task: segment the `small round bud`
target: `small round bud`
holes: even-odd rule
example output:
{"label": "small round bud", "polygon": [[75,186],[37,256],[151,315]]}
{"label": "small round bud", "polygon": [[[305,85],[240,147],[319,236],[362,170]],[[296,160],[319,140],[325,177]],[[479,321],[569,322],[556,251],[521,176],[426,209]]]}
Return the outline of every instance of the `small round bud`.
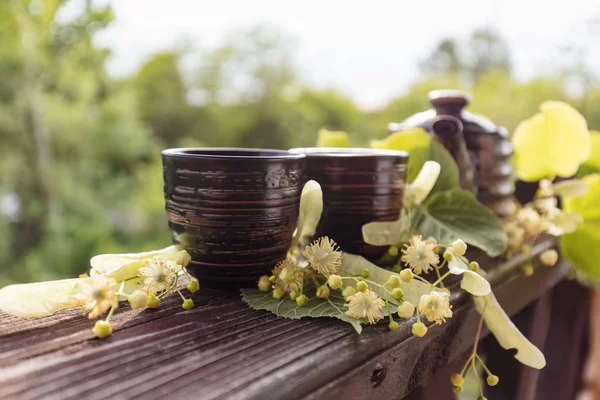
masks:
{"label": "small round bud", "polygon": [[443,254],[444,261],[445,260],[449,262],[453,259],[453,253],[448,250],[446,250]]}
{"label": "small round bud", "polygon": [[292,290],[289,294],[291,300],[296,300],[297,298],[300,294],[301,293],[295,290]]}
{"label": "small round bud", "polygon": [[558,255],[557,251],[553,249],[548,249],[550,250],[546,250],[540,254],[539,258],[542,264],[549,267],[554,266],[558,260]]}
{"label": "small round bud", "polygon": [[337,290],[341,288],[343,284],[342,279],[339,275],[331,274],[328,279],[328,284],[333,290]]}
{"label": "small round bud", "polygon": [[270,283],[271,282],[275,282],[277,278],[275,275],[271,275],[269,278]]}
{"label": "small round bud", "polygon": [[528,277],[534,274],[534,269],[532,265],[530,264],[528,264],[522,267],[522,272],[525,277]]}
{"label": "small round bud", "polygon": [[346,286],[342,292],[342,296],[346,299],[351,296],[355,294],[357,291],[354,287],[350,286]]}
{"label": "small round bud", "polygon": [[413,274],[411,270],[407,268],[408,269],[404,269],[400,272],[400,276],[402,280],[403,281],[408,283],[408,282],[412,281],[413,277]]}
{"label": "small round bud", "polygon": [[260,291],[267,292],[270,290],[271,286],[271,282],[268,275],[264,275],[262,276],[261,276],[258,282],[258,287]]}
{"label": "small round bud", "polygon": [[199,291],[200,287],[200,285],[198,281],[196,280],[192,280],[188,283],[187,288],[191,293],[195,293]]}
{"label": "small round bud", "polygon": [[191,256],[190,255],[187,251],[183,250],[180,250],[175,256],[175,262],[183,267],[185,267],[189,264],[191,260]]}
{"label": "small round bud", "polygon": [[366,279],[369,278],[369,271],[365,268],[364,267],[361,271],[361,276]]}
{"label": "small round bud", "polygon": [[388,254],[393,257],[396,257],[399,253],[399,251],[397,247],[395,246],[391,246],[388,250]]}
{"label": "small round bud", "polygon": [[479,269],[480,267],[478,262],[474,261],[473,261],[469,263],[469,268],[470,270],[475,272],[479,271]]}
{"label": "small round bud", "polygon": [[366,292],[364,291],[368,290],[368,286],[366,282],[362,281],[359,281],[356,286],[357,290],[361,292]]}
{"label": "small round bud", "polygon": [[453,386],[457,386],[462,387],[464,383],[464,379],[462,375],[460,374],[453,374],[450,376],[450,380]]}
{"label": "small round bud", "polygon": [[397,330],[399,328],[399,324],[395,321],[391,321],[388,326],[389,330],[392,331]]}
{"label": "small round bud", "polygon": [[144,291],[140,290],[136,290],[128,297],[128,301],[132,309],[137,309],[146,308],[148,304],[148,296]]}
{"label": "small round bud", "polygon": [[328,298],[330,294],[330,290],[328,286],[327,285],[323,285],[318,288],[316,293],[317,297],[324,299],[326,299]]}
{"label": "small round bud", "polygon": [[391,296],[395,299],[399,301],[403,299],[404,297],[404,293],[402,289],[400,288],[394,288],[391,292]]}
{"label": "small round bud", "polygon": [[427,328],[423,323],[419,322],[418,323],[414,323],[412,326],[412,334],[418,337],[423,337],[425,336],[427,332]]}
{"label": "small round bud", "polygon": [[285,294],[285,292],[282,288],[276,287],[273,291],[272,295],[274,299],[275,299],[279,300],[283,298]]}
{"label": "small round bud", "polygon": [[158,308],[160,300],[155,294],[150,294],[148,297],[147,308]]}
{"label": "small round bud", "polygon": [[463,387],[461,386],[453,386],[453,392],[459,394],[463,392]]}
{"label": "small round bud", "polygon": [[111,335],[112,333],[112,329],[111,325],[107,322],[103,320],[98,320],[95,324],[93,330],[92,328],[92,333],[98,338],[103,338]]}
{"label": "small round bud", "polygon": [[296,302],[299,307],[304,306],[308,301],[309,300],[307,296],[303,294],[301,294],[296,297]]}
{"label": "small round bud", "polygon": [[459,239],[455,241],[454,241],[451,246],[450,248],[451,252],[457,255],[461,256],[465,254],[467,249],[467,245],[466,244],[463,240]]}
{"label": "small round bud", "polygon": [[490,386],[496,386],[499,382],[499,377],[495,375],[488,375],[486,379],[487,384]]}
{"label": "small round bud", "polygon": [[387,282],[391,288],[399,288],[401,285],[401,280],[399,276],[397,275],[392,275],[388,278]]}
{"label": "small round bud", "polygon": [[407,301],[404,301],[398,308],[398,316],[402,318],[408,318],[412,317],[415,311],[415,306],[411,303]]}
{"label": "small round bud", "polygon": [[187,299],[183,302],[182,307],[182,308],[186,310],[190,310],[190,309],[194,308],[194,303],[192,299]]}

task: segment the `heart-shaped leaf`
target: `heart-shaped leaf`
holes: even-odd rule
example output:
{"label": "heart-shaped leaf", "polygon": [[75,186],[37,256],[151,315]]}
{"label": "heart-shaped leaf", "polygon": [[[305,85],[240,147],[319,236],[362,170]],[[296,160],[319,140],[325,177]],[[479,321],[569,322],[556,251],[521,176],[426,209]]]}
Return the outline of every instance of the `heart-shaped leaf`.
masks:
{"label": "heart-shaped leaf", "polygon": [[411,223],[418,233],[426,237],[434,237],[440,243],[451,243],[460,238],[467,243],[486,251],[491,256],[499,256],[506,247],[507,238],[502,225],[498,218],[485,206],[479,202],[471,192],[460,189],[455,189],[437,193],[432,196],[422,205],[413,207],[411,211]]}

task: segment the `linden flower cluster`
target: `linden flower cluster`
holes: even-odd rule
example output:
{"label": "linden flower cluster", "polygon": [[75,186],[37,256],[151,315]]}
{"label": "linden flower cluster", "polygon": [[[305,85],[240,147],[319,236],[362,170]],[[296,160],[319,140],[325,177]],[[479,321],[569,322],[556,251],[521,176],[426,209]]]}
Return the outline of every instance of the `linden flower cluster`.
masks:
{"label": "linden flower cluster", "polygon": [[342,258],[342,253],[335,241],[327,237],[321,237],[305,248],[303,256],[308,263],[306,267],[301,266],[296,259],[288,258],[280,262],[274,267],[270,276],[265,275],[260,277],[258,284],[259,289],[266,292],[273,289],[272,297],[279,300],[287,296],[292,300],[296,301],[299,307],[305,305],[310,299],[303,293],[305,280],[310,278],[317,288],[316,297],[327,299],[330,293],[330,289],[336,290],[342,287],[341,278],[336,274],[340,269]]}
{"label": "linden flower cluster", "polygon": [[[92,331],[96,337],[101,338],[111,335],[113,331],[109,321],[118,305],[119,300],[122,296],[127,299],[132,309],[157,308],[159,304],[160,299],[175,290],[179,293],[183,301],[182,307],[187,310],[194,307],[193,300],[185,297],[177,287],[178,278],[180,273],[187,274],[185,267],[192,259],[186,251],[181,251],[172,259],[168,259],[158,256],[145,259],[139,269],[137,278],[142,285],[142,289],[138,289],[130,293],[124,292],[125,280],[118,284],[115,279],[91,270],[91,277],[86,275],[82,276],[83,280],[77,285],[77,292],[74,296],[75,305],[82,307],[82,311],[91,319],[95,319],[108,312],[107,317],[103,320],[97,321]],[[200,287],[198,281],[188,276],[190,280],[187,289],[192,293],[197,292]]]}
{"label": "linden flower cluster", "polygon": [[[539,236],[543,234],[558,236],[574,232],[579,224],[583,222],[583,218],[577,213],[564,211],[558,208],[557,196],[564,196],[577,197],[585,194],[587,188],[583,182],[576,180],[564,181],[554,185],[549,179],[542,179],[533,201],[518,209],[512,217],[505,223],[504,228],[508,238],[507,255],[509,256],[514,253],[530,253],[531,248]],[[553,266],[558,260],[557,250],[549,249],[540,254],[539,261],[546,266]],[[534,271],[530,262],[523,269],[524,275],[531,275]]]}

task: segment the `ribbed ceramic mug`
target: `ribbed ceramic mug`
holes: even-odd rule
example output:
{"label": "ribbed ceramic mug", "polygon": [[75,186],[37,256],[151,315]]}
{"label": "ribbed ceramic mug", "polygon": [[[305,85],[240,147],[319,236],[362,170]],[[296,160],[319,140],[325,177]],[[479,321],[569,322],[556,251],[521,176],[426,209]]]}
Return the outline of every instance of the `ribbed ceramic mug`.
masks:
{"label": "ribbed ceramic mug", "polygon": [[257,279],[271,270],[276,263],[285,258],[296,226],[305,162],[305,155],[278,150],[226,148],[182,148],[162,151],[164,187],[167,215],[174,242],[183,244],[193,258],[187,270],[207,286],[226,288],[233,288],[256,284]]}
{"label": "ribbed ceramic mug", "polygon": [[307,154],[305,180],[314,179],[320,183],[323,191],[324,209],[315,236],[328,236],[336,241],[343,251],[361,255],[374,261],[385,253],[388,247],[367,245],[362,239],[362,225],[375,221],[392,221],[398,219],[401,209],[407,169],[408,153],[399,151],[364,148],[294,148],[291,152]]}

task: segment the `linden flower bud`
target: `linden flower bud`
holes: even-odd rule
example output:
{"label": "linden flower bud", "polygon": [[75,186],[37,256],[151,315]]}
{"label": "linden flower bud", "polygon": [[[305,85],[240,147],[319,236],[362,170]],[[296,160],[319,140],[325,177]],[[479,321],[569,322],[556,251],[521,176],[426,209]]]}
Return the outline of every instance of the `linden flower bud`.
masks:
{"label": "linden flower bud", "polygon": [[359,281],[356,286],[356,289],[361,292],[366,292],[364,291],[368,290],[368,286],[366,282],[362,281]]}
{"label": "linden flower bud", "polygon": [[187,288],[191,293],[194,293],[200,290],[200,285],[198,281],[196,280],[192,280],[188,283]]}
{"label": "linden flower bud", "polygon": [[452,261],[453,257],[453,253],[449,250],[446,250],[443,254],[443,256],[444,260],[448,261]]}
{"label": "linden flower bud", "polygon": [[460,374],[453,374],[450,376],[450,380],[453,386],[457,386],[462,387],[464,383],[464,379],[462,375]]}
{"label": "linden flower bud", "polygon": [[273,275],[272,274],[269,278],[270,283],[271,282],[275,282],[277,278],[277,276]]}
{"label": "linden flower bud", "polygon": [[296,291],[297,290],[293,290],[288,294],[290,295],[290,299],[292,300],[296,300],[299,295],[300,295],[300,292]]}
{"label": "linden flower bud", "polygon": [[534,271],[533,265],[529,264],[522,267],[522,272],[525,277],[529,277],[529,276],[533,275]]}
{"label": "linden flower bud", "polygon": [[423,337],[425,336],[427,332],[427,328],[423,323],[419,322],[418,323],[414,323],[412,326],[412,334],[418,337]]}
{"label": "linden flower bud", "polygon": [[490,386],[496,386],[499,382],[499,377],[495,375],[488,375],[488,377],[486,379],[487,384]]}
{"label": "linden flower bud", "polygon": [[334,290],[337,290],[341,288],[343,283],[342,280],[342,278],[338,275],[333,274],[329,276],[328,281],[327,281],[329,286]]}
{"label": "linden flower bud", "polygon": [[476,272],[478,271],[480,267],[478,262],[474,261],[473,261],[469,263],[469,269],[472,271]]}
{"label": "linden flower bud", "polygon": [[146,308],[148,304],[148,300],[149,300],[148,296],[144,291],[140,290],[136,290],[128,297],[128,301],[132,309],[137,309]]}
{"label": "linden flower bud", "polygon": [[400,288],[394,288],[391,292],[391,296],[395,299],[400,301],[401,300],[403,299],[404,295],[404,293],[402,289]]}
{"label": "linden flower bud", "polygon": [[364,267],[361,271],[361,276],[366,279],[369,278],[369,271],[365,268]]}
{"label": "linden flower bud", "polygon": [[392,275],[388,278],[387,282],[391,288],[399,288],[401,285],[401,280],[399,276],[397,275]]}
{"label": "linden flower bud", "polygon": [[546,250],[540,254],[539,258],[542,264],[549,267],[554,266],[558,260],[558,255],[557,251],[553,249],[548,249],[550,250]]}
{"label": "linden flower bud", "polygon": [[317,297],[324,299],[326,299],[329,297],[330,293],[330,291],[327,285],[323,285],[318,288],[316,293]]}
{"label": "linden flower bud", "polygon": [[276,287],[273,291],[272,295],[274,299],[280,300],[281,299],[282,299],[285,294],[285,292],[282,288]]}
{"label": "linden flower bud", "polygon": [[148,297],[147,308],[158,308],[160,300],[155,294],[149,294]]}
{"label": "linden flower bud", "polygon": [[411,303],[407,301],[404,301],[398,308],[398,316],[402,318],[408,318],[412,317],[415,311],[415,306]]}
{"label": "linden flower bud", "polygon": [[258,287],[260,291],[267,292],[270,290],[271,286],[271,281],[267,275],[264,275],[260,277],[258,283]]}
{"label": "linden flower bud", "polygon": [[189,253],[185,250],[182,250],[176,254],[174,260],[175,262],[183,267],[185,267],[190,263],[191,259],[191,257]]}
{"label": "linden flower bud", "polygon": [[399,253],[398,247],[392,246],[388,249],[388,254],[393,257],[396,257]]}
{"label": "linden flower bud", "polygon": [[453,386],[453,392],[459,394],[463,392],[463,387],[461,386]]}
{"label": "linden flower bud", "polygon": [[98,338],[103,338],[111,335],[112,333],[112,329],[111,325],[107,322],[103,320],[98,320],[95,324],[93,330],[92,328],[92,333]]}
{"label": "linden flower bud", "polygon": [[397,330],[399,328],[399,324],[395,321],[391,321],[388,326],[389,330],[392,331]]}
{"label": "linden flower bud", "polygon": [[182,307],[182,308],[186,310],[190,310],[190,309],[194,308],[194,303],[192,299],[187,299],[183,302]]}
{"label": "linden flower bud", "polygon": [[467,249],[467,245],[466,244],[463,240],[459,239],[452,243],[450,250],[453,253],[461,256],[465,254]]}
{"label": "linden flower bud", "polygon": [[342,292],[342,296],[346,299],[356,293],[356,289],[355,288],[351,286],[346,286]]}
{"label": "linden flower bud", "polygon": [[307,296],[303,294],[301,294],[296,297],[296,302],[299,307],[304,306],[308,301],[309,300]]}
{"label": "linden flower bud", "polygon": [[400,273],[401,280],[407,283],[412,281],[413,277],[413,273],[412,272],[410,269],[403,269]]}

